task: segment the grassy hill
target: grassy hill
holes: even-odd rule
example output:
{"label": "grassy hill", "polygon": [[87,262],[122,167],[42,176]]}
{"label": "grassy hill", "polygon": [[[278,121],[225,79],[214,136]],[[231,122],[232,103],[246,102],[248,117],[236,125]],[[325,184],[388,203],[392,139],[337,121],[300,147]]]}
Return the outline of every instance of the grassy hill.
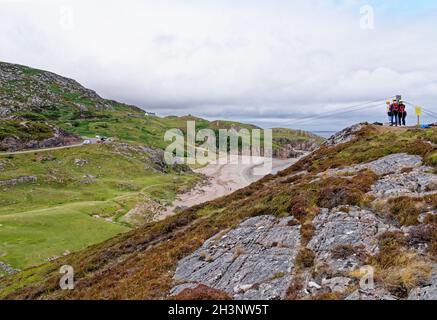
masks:
{"label": "grassy hill", "polygon": [[[165,205],[173,201],[177,193],[190,188],[201,179],[197,175],[167,167],[162,163],[161,156],[148,149],[121,143],[114,143],[110,145],[93,145],[76,148],[0,157],[0,181],[11,181],[18,177],[35,177],[36,181],[0,186],[0,260],[20,269],[44,262],[48,258],[61,255],[67,251],[75,251],[129,230],[142,221],[130,221],[125,219],[126,214],[133,208],[141,204]],[[143,210],[140,218],[145,222],[153,215]]]}
{"label": "grassy hill", "polygon": [[[55,134],[54,128],[61,128],[67,132],[82,136],[93,137],[98,134],[126,141],[140,143],[152,147],[164,149],[167,144],[163,138],[166,131],[173,128],[180,129],[186,133],[186,124],[188,120],[196,121],[196,130],[208,128],[218,132],[219,129],[252,129],[257,127],[249,124],[227,121],[211,121],[191,116],[176,116],[160,117],[150,114],[137,107],[102,98],[93,91],[85,88],[75,81],[46,71],[34,69],[24,66],[0,62],[0,151],[2,140],[9,137],[22,141],[39,141],[50,138]],[[290,140],[275,140],[274,149],[280,148],[285,143],[300,139],[312,140],[315,144],[322,142],[321,138],[299,131],[288,129],[281,129],[274,132],[274,137],[281,138],[287,136]]]}
{"label": "grassy hill", "polygon": [[[428,245],[426,251],[418,254],[409,240],[396,233],[384,233],[373,241],[379,241],[380,252],[362,256],[363,263],[370,263],[376,267],[377,286],[403,298],[415,286],[420,285],[429,271],[428,263],[437,257],[437,241],[435,220],[431,217],[421,224],[415,219],[421,213],[418,204],[427,210],[436,210],[436,194],[430,186],[428,195],[417,199],[405,197],[395,198],[381,204],[367,194],[374,182],[389,178],[387,174],[380,176],[367,169],[360,170],[353,175],[339,171],[338,175],[331,176],[328,171],[367,163],[389,155],[404,153],[420,156],[429,168],[426,174],[437,173],[436,151],[437,129],[419,130],[399,130],[367,125],[354,134],[354,139],[342,144],[326,145],[277,175],[269,176],[231,195],[188,209],[161,222],[149,224],[77,253],[6,278],[0,281],[0,297],[11,299],[35,298],[52,299],[157,299],[168,298],[170,290],[175,284],[173,277],[179,261],[193,253],[204,244],[206,240],[222,231],[236,228],[240,222],[251,217],[270,215],[278,218],[289,217],[289,226],[298,228],[302,238],[301,246],[293,272],[294,278],[316,275],[329,269],[314,266],[314,253],[305,247],[314,236],[316,228],[311,222],[323,211],[339,206],[341,214],[346,215],[352,210],[371,210],[373,219],[384,219],[385,223],[391,223],[394,230],[403,225],[423,227],[431,233],[420,241]],[[77,287],[71,291],[63,291],[58,288],[60,266],[66,264],[74,266]],[[291,299],[296,298],[300,283],[290,285],[287,296]],[[309,298],[341,298],[340,294],[329,293],[324,295],[314,295]],[[415,216],[406,223],[404,207],[410,208]],[[403,175],[397,173],[397,180],[407,176],[414,168],[403,168]],[[340,254],[344,257],[348,255],[347,250],[356,250],[342,246]],[[197,293],[190,298],[201,298],[201,291]],[[281,278],[284,274],[274,274],[273,279]],[[205,264],[215,262],[206,257]],[[358,281],[351,273],[346,275]]]}
{"label": "grassy hill", "polygon": [[[188,120],[196,121],[196,129],[209,128],[217,132],[221,128],[249,129],[256,128],[252,125],[226,121],[209,121],[191,116],[178,116],[158,117],[137,107],[102,98],[97,93],[84,87],[74,80],[57,75],[53,73],[24,66],[0,62],[0,151],[14,151],[55,147],[80,143],[83,137],[93,137],[100,135],[114,138],[115,142],[107,145],[92,145],[66,149],[23,154],[5,155],[0,154],[0,261],[20,270],[44,262],[49,258],[79,250],[130,230],[143,223],[148,222],[153,215],[152,211],[173,201],[178,193],[195,185],[202,177],[180,168],[171,168],[162,163],[162,151],[168,144],[163,138],[166,131],[175,128],[186,132],[186,124]],[[280,148],[291,141],[310,140],[317,144],[321,142],[319,138],[286,129],[274,132],[288,139],[275,142],[274,148]]]}

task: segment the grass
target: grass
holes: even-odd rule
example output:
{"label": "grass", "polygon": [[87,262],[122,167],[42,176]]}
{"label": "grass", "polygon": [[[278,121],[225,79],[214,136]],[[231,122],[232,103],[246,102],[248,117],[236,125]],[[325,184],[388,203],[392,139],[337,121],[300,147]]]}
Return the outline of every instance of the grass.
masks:
{"label": "grass", "polygon": [[48,125],[44,123],[32,121],[24,122],[16,120],[0,120],[0,140],[9,137],[14,137],[18,139],[27,140],[43,140],[49,138],[53,136],[53,129]]}
{"label": "grass", "polygon": [[[308,223],[319,211],[317,204],[323,195],[321,191],[333,182],[337,188],[367,189],[374,177],[368,172],[363,172],[359,178],[350,180],[345,178],[333,181],[323,178],[318,181],[313,181],[316,174],[330,168],[343,167],[373,160],[391,153],[401,152],[416,153],[425,157],[433,152],[426,140],[435,135],[435,129],[410,132],[406,131],[393,135],[391,131],[381,133],[379,127],[367,126],[359,134],[360,140],[329,148],[324,147],[275,176],[268,176],[243,189],[237,191],[230,195],[183,211],[177,215],[160,222],[146,225],[136,230],[125,233],[107,241],[43,266],[0,280],[0,297],[11,299],[36,298],[65,299],[165,299],[173,285],[173,275],[178,261],[195,251],[208,239],[222,230],[235,227],[242,221],[250,217],[266,214],[271,214],[276,216],[295,215],[301,223]],[[382,248],[380,257],[374,257],[375,261],[368,262],[377,266],[377,275],[395,292],[401,292],[415,283],[419,283],[426,272],[426,267],[415,263],[420,260],[397,246],[404,247],[407,240],[393,236],[380,239]],[[58,290],[59,275],[57,271],[61,264],[73,265],[76,273],[76,290],[69,292]],[[300,251],[298,265],[306,268],[311,267],[314,253]],[[309,169],[308,173],[300,175],[290,183],[279,182],[302,171]],[[341,205],[347,205],[350,197],[342,197]],[[391,273],[402,277],[388,278]],[[338,254],[349,254],[347,248]],[[301,204],[294,208],[297,199]],[[412,143],[419,145],[412,149]],[[290,297],[297,290],[291,290]]]}
{"label": "grass", "polygon": [[60,256],[67,250],[71,252],[79,250],[112,237],[122,232],[126,232],[129,228],[118,224],[106,222],[105,220],[93,218],[87,211],[98,204],[74,203],[63,206],[20,213],[14,213],[0,216],[0,229],[1,237],[0,250],[4,255],[1,260],[16,268],[22,269],[45,262],[46,259],[55,256]]}
{"label": "grass", "polygon": [[[171,203],[178,192],[191,188],[199,179],[198,175],[180,173],[171,170],[167,173],[158,171],[152,159],[134,149],[120,150],[117,145],[92,145],[71,149],[66,149],[30,154],[15,155],[11,157],[0,157],[5,168],[0,173],[0,180],[7,180],[20,176],[35,175],[38,179],[37,183],[30,183],[9,187],[2,187],[0,194],[0,252],[4,254],[0,260],[20,269],[39,264],[49,257],[62,254],[65,250],[77,251],[131,229],[132,225],[128,224],[123,218],[126,213],[137,204],[146,200],[166,204]],[[105,221],[104,218],[111,218],[114,222]],[[92,176],[91,183],[85,176]]]}

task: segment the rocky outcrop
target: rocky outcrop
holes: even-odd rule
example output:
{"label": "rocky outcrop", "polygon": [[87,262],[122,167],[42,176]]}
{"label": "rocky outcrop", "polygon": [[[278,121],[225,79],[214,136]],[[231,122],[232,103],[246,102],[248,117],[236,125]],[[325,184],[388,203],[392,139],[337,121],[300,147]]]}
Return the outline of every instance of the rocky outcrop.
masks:
{"label": "rocky outcrop", "polygon": [[346,297],[345,300],[394,300],[398,300],[397,298],[390,294],[387,290],[380,288],[379,288],[375,290],[363,290],[359,289],[355,291]]}
{"label": "rocky outcrop", "polygon": [[405,196],[417,197],[425,195],[432,192],[437,189],[436,187],[437,183],[437,177],[429,167],[421,166],[410,170],[412,171],[390,174],[382,177],[373,185],[371,194],[378,198],[383,198]]}
{"label": "rocky outcrop", "polygon": [[171,169],[177,172],[192,172],[189,166],[182,164],[175,163],[171,168],[166,163],[164,159],[164,151],[160,149],[157,149],[142,145],[136,145],[127,143],[119,142],[114,142],[111,144],[115,153],[128,157],[139,157],[147,162],[145,168],[155,170],[161,172],[167,172]]}
{"label": "rocky outcrop", "polygon": [[[383,232],[387,231],[390,227],[377,217],[373,212],[356,207],[344,207],[330,210],[322,209],[321,213],[314,218],[313,223],[316,229],[315,233],[308,245],[309,249],[316,253],[316,261],[325,263],[333,270],[341,272],[354,270],[360,263],[360,255],[372,255],[376,253],[378,248],[378,243],[377,236]],[[352,254],[347,256],[337,257],[334,251],[338,248],[350,246]],[[339,210],[345,210],[347,208],[347,212]]]}
{"label": "rocky outcrop", "polygon": [[0,141],[0,150],[10,152],[14,152],[23,150],[34,149],[48,148],[64,146],[80,143],[82,139],[76,135],[70,133],[64,130],[55,127],[53,130],[53,136],[47,139],[41,140],[24,140],[11,136],[4,139]]}
{"label": "rocky outcrop", "polygon": [[293,218],[278,219],[272,216],[261,216],[247,220],[231,231],[221,233],[206,241],[202,247],[192,254],[179,262],[174,278],[178,284],[171,292],[175,295],[187,288],[192,288],[199,284],[203,284],[209,287],[225,291],[237,299],[277,299],[285,296],[291,281],[293,268],[300,243],[299,226],[289,226],[288,222]]}
{"label": "rocky outcrop", "polygon": [[[93,102],[93,107],[100,109],[107,109],[112,107],[107,101],[101,98],[93,91],[85,88],[74,80],[63,77],[50,72],[33,69],[19,65],[0,62],[0,86],[3,90],[0,91],[0,114],[5,117],[15,112],[26,112],[30,111],[37,112],[44,109],[63,107],[67,98],[72,105],[79,110],[86,110],[90,107],[82,101],[86,99]],[[73,94],[81,99],[75,100],[69,96]]]}
{"label": "rocky outcrop", "polygon": [[423,196],[436,190],[437,178],[431,167],[423,166],[421,157],[416,155],[411,155],[403,153],[399,153],[380,158],[374,161],[346,168],[338,169],[331,169],[319,174],[318,177],[335,176],[340,176],[352,179],[355,174],[362,170],[368,169],[380,176],[378,180],[372,187],[370,194],[378,198],[384,198],[404,196]]}
{"label": "rocky outcrop", "polygon": [[336,133],[327,140],[324,144],[326,146],[332,146],[344,143],[351,141],[356,138],[355,133],[362,129],[368,123],[360,123],[347,128],[343,130]]}
{"label": "rocky outcrop", "polygon": [[7,180],[0,180],[0,186],[13,186],[24,183],[36,183],[38,179],[37,178],[36,176],[24,176],[16,178]]}
{"label": "rocky outcrop", "polygon": [[[179,262],[174,278],[177,284],[171,292],[175,295],[188,288],[195,288],[200,284],[229,293],[235,299],[273,299],[282,298],[293,284],[299,282],[298,288],[293,293],[293,297],[303,299],[329,294],[349,300],[394,300],[399,298],[389,292],[381,283],[377,283],[374,289],[364,289],[359,287],[359,280],[352,275],[367,265],[369,258],[379,255],[381,236],[392,233],[401,234],[412,239],[410,233],[420,234],[412,227],[408,228],[396,225],[370,209],[357,206],[345,205],[331,209],[321,208],[319,213],[312,219],[310,227],[314,230],[307,244],[302,247],[300,235],[301,225],[291,218],[278,219],[273,216],[264,216],[248,219],[233,230],[219,234],[205,242],[203,246],[194,253]],[[346,168],[329,170],[319,175],[320,179],[327,176],[338,175],[350,180],[361,171],[367,169],[376,173],[378,177],[369,194],[383,198],[402,195],[424,195],[436,181],[436,175],[422,164],[422,157],[405,154],[394,154],[368,163]],[[427,286],[411,290],[410,299],[431,299],[436,296],[437,289],[436,276],[434,275]],[[313,256],[311,264],[296,267],[299,263],[299,256],[304,249]],[[426,255],[426,250],[417,249],[412,245],[404,250],[411,250],[411,254]]]}
{"label": "rocky outcrop", "polygon": [[122,220],[130,224],[137,226],[147,223],[153,220],[154,216],[166,210],[164,206],[149,198],[145,197],[141,202],[136,204],[134,208],[130,209],[127,214],[123,216]]}
{"label": "rocky outcrop", "polygon": [[295,158],[299,157],[303,155],[307,152],[311,152],[317,149],[320,145],[316,137],[309,136],[307,139],[303,141],[297,138],[295,140],[287,138],[274,138],[272,142],[278,145],[281,146],[273,150],[273,157],[276,158],[282,159]]}

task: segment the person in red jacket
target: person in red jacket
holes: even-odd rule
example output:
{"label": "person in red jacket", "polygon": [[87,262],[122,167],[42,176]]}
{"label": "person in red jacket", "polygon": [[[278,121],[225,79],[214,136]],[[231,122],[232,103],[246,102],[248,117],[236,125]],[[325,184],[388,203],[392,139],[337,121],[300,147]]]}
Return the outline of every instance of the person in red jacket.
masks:
{"label": "person in red jacket", "polygon": [[406,126],[406,120],[407,114],[406,107],[403,101],[401,101],[399,105],[398,115],[399,125],[402,126]]}

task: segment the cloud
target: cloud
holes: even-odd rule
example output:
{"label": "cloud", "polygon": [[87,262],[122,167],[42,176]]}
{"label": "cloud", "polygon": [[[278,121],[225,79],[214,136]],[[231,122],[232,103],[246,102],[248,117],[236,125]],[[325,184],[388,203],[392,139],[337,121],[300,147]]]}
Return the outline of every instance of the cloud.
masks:
{"label": "cloud", "polygon": [[[431,41],[437,37],[435,5],[428,1],[420,1],[408,6],[402,1],[328,1],[324,0],[302,1],[236,1],[224,0],[219,2],[194,0],[178,1],[83,1],[4,1],[0,2],[0,59],[50,70],[76,79],[105,97],[135,104],[160,114],[194,114],[211,118],[228,118],[249,119],[259,123],[281,123],[292,126],[294,119],[358,103],[403,93],[408,99],[427,106],[433,106],[437,98],[437,62],[437,43]],[[327,128],[383,116],[384,106],[380,110],[374,109],[360,114],[354,113],[342,115],[340,119],[326,121],[318,120],[305,126]],[[360,6],[368,3],[373,4],[375,11],[375,30],[360,29]],[[64,24],[70,13],[74,19],[72,25]]]}

